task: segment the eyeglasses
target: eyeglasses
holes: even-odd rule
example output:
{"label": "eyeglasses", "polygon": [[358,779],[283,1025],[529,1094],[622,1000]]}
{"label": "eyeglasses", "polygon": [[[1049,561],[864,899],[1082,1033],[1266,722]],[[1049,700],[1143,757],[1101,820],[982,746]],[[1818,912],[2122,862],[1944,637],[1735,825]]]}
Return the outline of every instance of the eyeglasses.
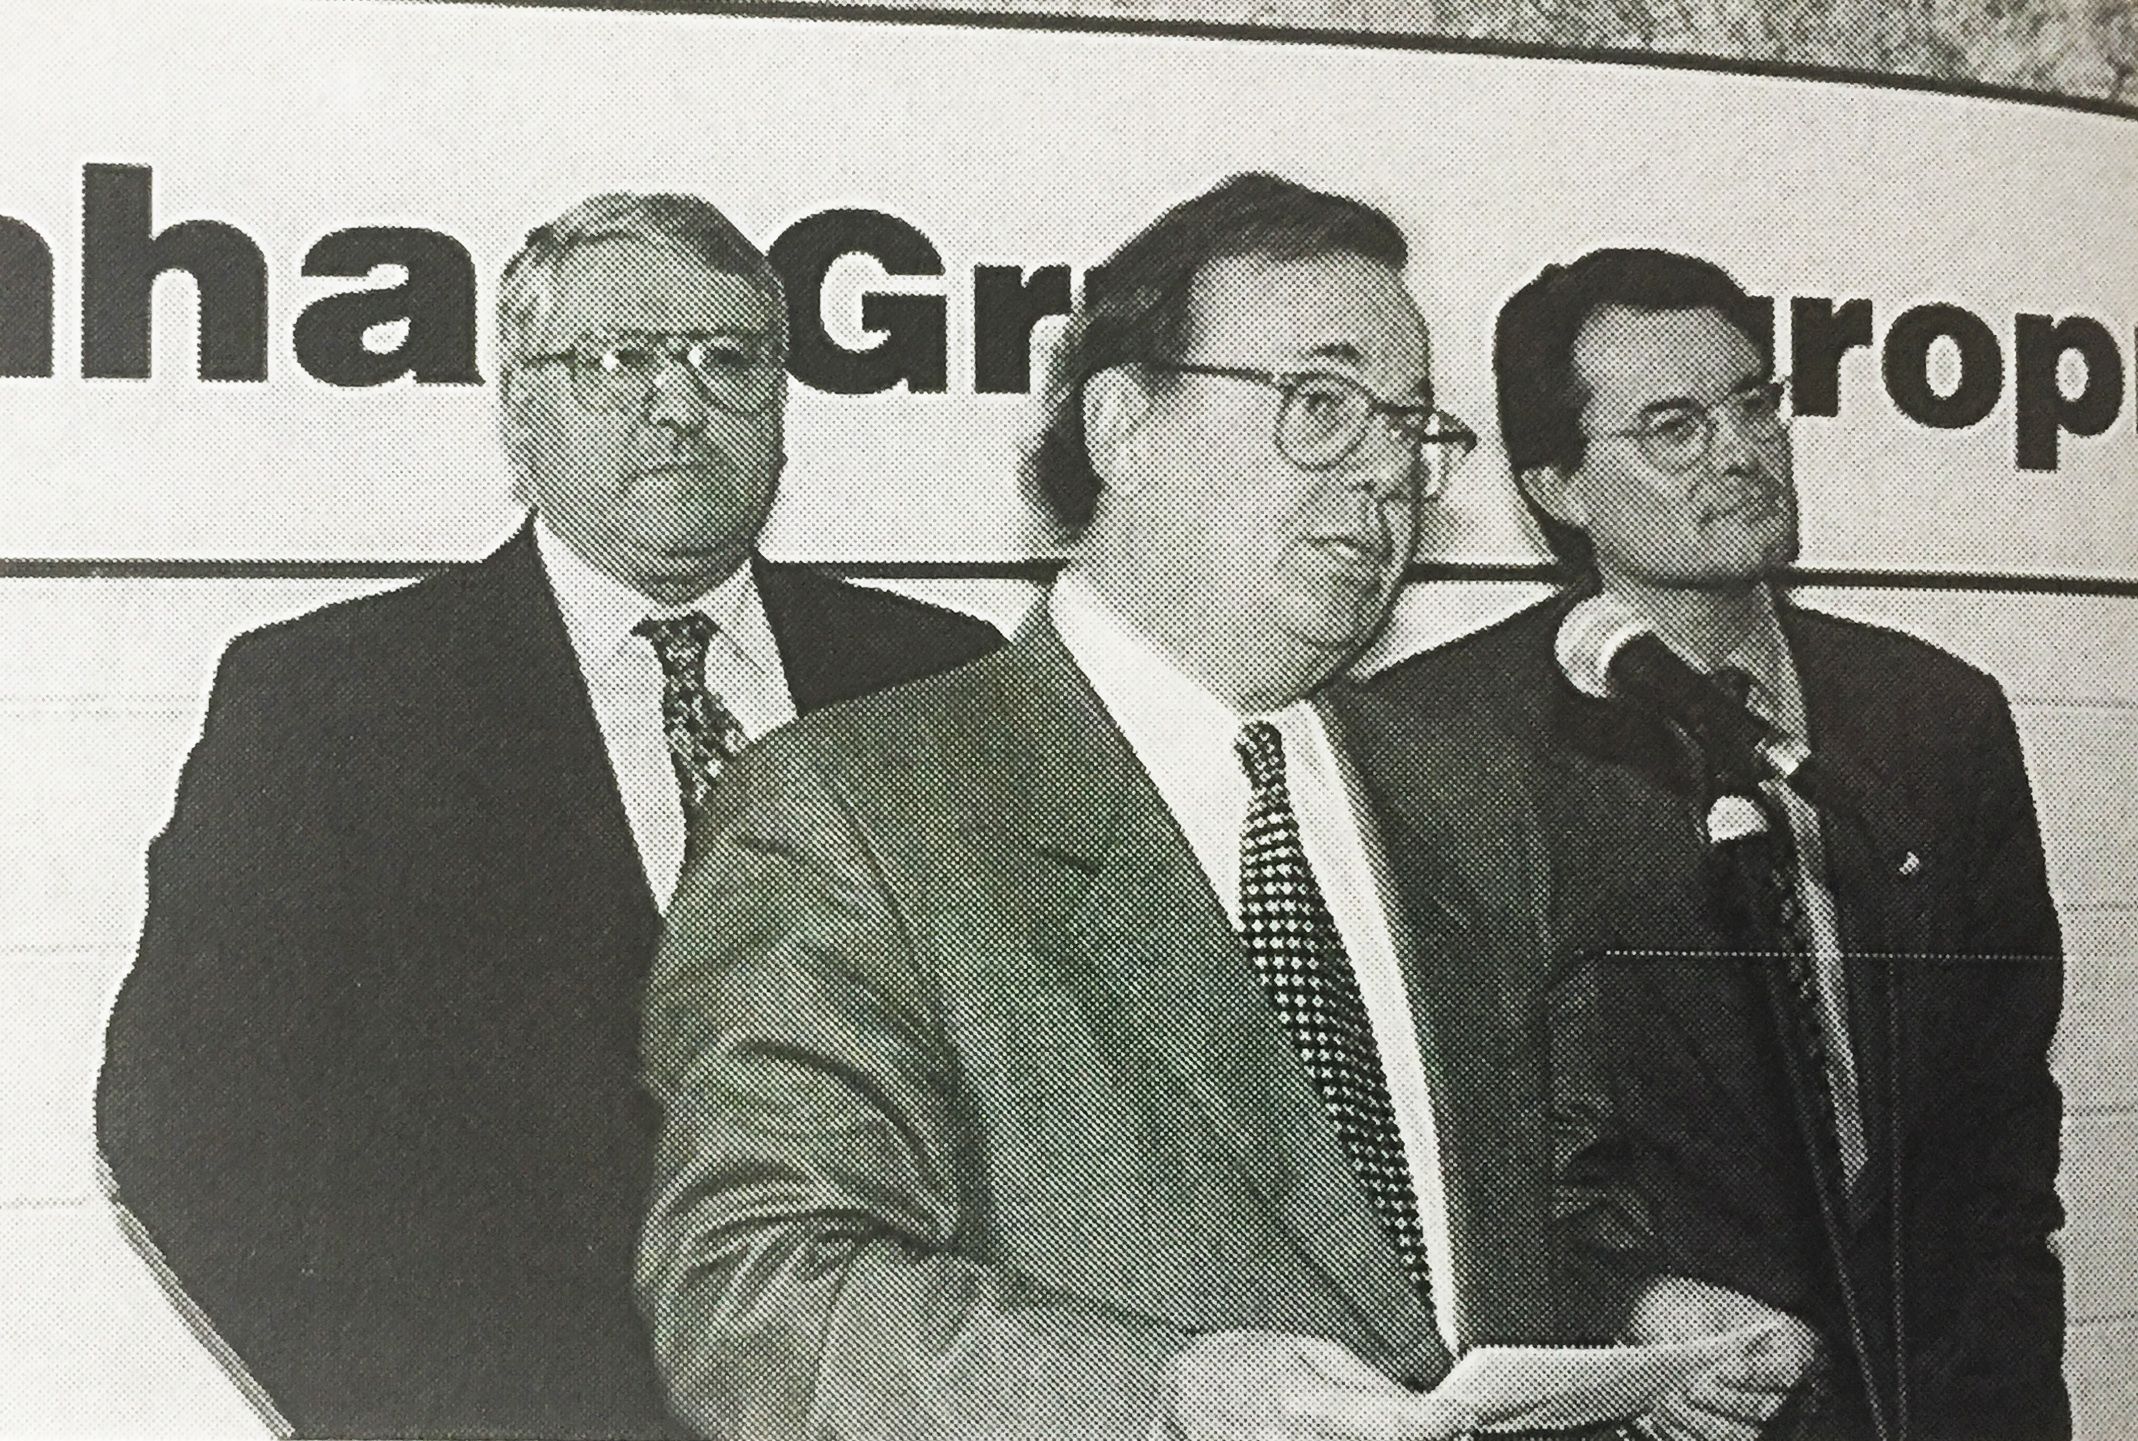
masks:
{"label": "eyeglasses", "polygon": [[1591,439],[1626,438],[1634,440],[1651,463],[1664,472],[1683,472],[1701,463],[1710,454],[1717,431],[1717,413],[1728,414],[1745,434],[1758,441],[1773,441],[1787,432],[1784,404],[1787,382],[1781,377],[1735,391],[1710,404],[1685,401],[1647,412],[1636,426],[1586,435]]}
{"label": "eyeglasses", "polygon": [[644,411],[671,363],[681,365],[695,378],[710,403],[735,415],[754,415],[766,410],[780,390],[783,357],[770,335],[752,332],[623,332],[580,336],[567,351],[529,356],[526,365],[568,364],[575,398],[584,408],[595,412]]}
{"label": "eyeglasses", "polygon": [[1429,405],[1403,405],[1384,401],[1351,378],[1327,372],[1281,372],[1180,362],[1149,362],[1145,366],[1160,371],[1246,381],[1275,389],[1280,395],[1274,440],[1281,456],[1302,469],[1315,471],[1333,468],[1357,451],[1377,419],[1411,452],[1410,486],[1417,500],[1434,500],[1442,494],[1453,471],[1478,444],[1478,436],[1460,420]]}

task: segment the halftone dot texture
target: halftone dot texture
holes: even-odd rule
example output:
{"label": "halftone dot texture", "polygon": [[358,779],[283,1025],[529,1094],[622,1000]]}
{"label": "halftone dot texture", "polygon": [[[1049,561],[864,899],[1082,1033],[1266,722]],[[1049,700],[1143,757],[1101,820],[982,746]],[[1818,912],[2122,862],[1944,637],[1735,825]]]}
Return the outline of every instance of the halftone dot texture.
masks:
{"label": "halftone dot texture", "polygon": [[634,633],[646,637],[654,647],[664,674],[662,713],[665,738],[681,792],[686,825],[686,850],[694,853],[708,795],[723,766],[741,752],[748,741],[738,719],[704,683],[704,669],[709,642],[718,629],[712,619],[696,611],[665,618],[649,618],[634,628]]}
{"label": "halftone dot texture", "polygon": [[1254,24],[1439,36],[1477,41],[1652,52],[1985,83],[2047,93],[2125,101],[2138,100],[2138,7],[2129,0],[1927,0],[1903,5],[1888,0],[975,0],[974,10],[1088,15],[1225,24]]}
{"label": "halftone dot texture", "polygon": [[[1794,1003],[1792,1017],[1796,1043],[1803,1055],[1824,1116],[1831,1119],[1830,1135],[1822,1136],[1851,1190],[1859,1186],[1869,1157],[1857,1080],[1843,1059],[1851,1042],[1846,1034],[1830,1034],[1820,1002],[1819,967],[1829,959],[1820,956],[1799,886],[1804,862],[1787,807],[1768,797],[1759,802],[1768,815],[1767,828],[1776,843],[1771,865],[1763,867],[1759,878],[1787,949],[1783,967]],[[1750,674],[1736,667],[1721,667],[1711,675],[1741,707],[1763,710],[1755,701],[1756,683]]]}
{"label": "halftone dot texture", "polygon": [[1356,1173],[1422,1297],[1430,1298],[1428,1259],[1416,1199],[1365,1003],[1329,908],[1308,862],[1288,788],[1281,735],[1266,721],[1245,724],[1235,745],[1253,790],[1241,844],[1241,931],[1253,965],[1332,1117]]}

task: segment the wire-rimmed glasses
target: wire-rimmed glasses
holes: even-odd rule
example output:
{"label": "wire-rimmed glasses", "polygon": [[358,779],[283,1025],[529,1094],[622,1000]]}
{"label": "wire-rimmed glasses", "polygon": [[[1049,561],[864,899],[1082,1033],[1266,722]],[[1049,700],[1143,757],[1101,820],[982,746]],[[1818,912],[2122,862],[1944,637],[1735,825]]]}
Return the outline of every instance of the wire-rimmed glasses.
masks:
{"label": "wire-rimmed glasses", "polygon": [[1589,434],[1590,439],[1625,438],[1634,440],[1651,463],[1664,472],[1677,473],[1692,469],[1707,458],[1715,441],[1718,413],[1729,415],[1743,433],[1760,442],[1771,442],[1786,433],[1788,422],[1785,406],[1787,379],[1777,377],[1738,389],[1713,402],[1683,401],[1650,409],[1634,426]]}
{"label": "wire-rimmed glasses", "polygon": [[595,412],[642,411],[650,401],[671,363],[691,373],[711,404],[738,416],[762,413],[780,392],[783,358],[772,334],[747,331],[654,332],[633,330],[581,335],[568,350],[527,357],[526,364],[568,364],[575,398],[584,408]]}

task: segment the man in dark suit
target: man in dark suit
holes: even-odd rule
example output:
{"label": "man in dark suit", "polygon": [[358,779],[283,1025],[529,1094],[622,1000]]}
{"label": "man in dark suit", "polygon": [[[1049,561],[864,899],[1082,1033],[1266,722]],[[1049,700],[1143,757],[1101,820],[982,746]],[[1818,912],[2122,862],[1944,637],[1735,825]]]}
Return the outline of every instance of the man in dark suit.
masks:
{"label": "man in dark suit", "polygon": [[631,1254],[651,1163],[652,1115],[636,1085],[638,1003],[660,920],[716,771],[741,743],[794,716],[977,657],[998,642],[986,625],[754,555],[783,461],[785,311],[777,275],[714,208],[690,197],[605,195],[532,232],[501,285],[501,430],[531,522],[481,563],[241,637],[226,655],[168,827],[151,848],[146,931],[113,1017],[99,1093],[99,1135],[119,1193],[184,1289],[299,1433],[332,1435],[654,1436],[670,1429],[630,1293]]}
{"label": "man in dark suit", "polygon": [[[1827,1342],[1834,1391],[1822,1424],[1852,1436],[2045,1438],[2066,1435],[2060,1267],[2047,1241],[2062,1219],[2055,1188],[2060,1104],[2046,1056],[2060,1008],[2060,938],[2023,760],[2008,706],[1994,680],[1917,639],[1790,605],[1776,589],[1799,544],[1791,449],[1765,325],[1736,283],[1710,263],[1659,251],[1602,251],[1540,275],[1502,310],[1495,352],[1502,431],[1522,492],[1574,581],[1561,595],[1379,677],[1371,707],[1387,728],[1428,743],[1451,696],[1485,708],[1524,770],[1550,839],[1560,1047],[1586,1046],[1601,1060],[1602,1090],[1561,1089],[1560,1113],[1613,1121],[1617,1143],[1586,1152],[1636,1195],[1679,1270],[1811,1320]],[[1575,689],[1554,659],[1555,639],[1571,607],[1598,592],[1696,668],[1729,678],[1749,709],[1854,783],[1845,806],[1816,809],[1779,782],[1738,775],[1688,727]],[[1771,830],[1757,875],[1732,860],[1731,816]]]}
{"label": "man in dark suit", "polygon": [[[1433,406],[1425,329],[1402,277],[1404,238],[1379,211],[1267,176],[1241,176],[1172,208],[1094,272],[1058,360],[1037,477],[1076,549],[1046,604],[999,655],[934,680],[805,719],[731,770],[714,841],[684,878],[649,988],[645,1056],[665,1120],[639,1282],[674,1407],[707,1437],[1444,1437],[1476,1418],[1424,1396],[1461,1347],[1560,1334],[1544,1229],[1550,1149],[1525,973],[1541,935],[1539,847],[1510,768],[1460,731],[1420,772],[1454,813],[1397,838],[1411,862],[1393,875],[1354,784],[1344,696],[1327,685],[1383,625],[1430,496],[1471,437]],[[1803,1357],[1783,1338],[1696,1384],[1744,1417],[1771,1415]]]}

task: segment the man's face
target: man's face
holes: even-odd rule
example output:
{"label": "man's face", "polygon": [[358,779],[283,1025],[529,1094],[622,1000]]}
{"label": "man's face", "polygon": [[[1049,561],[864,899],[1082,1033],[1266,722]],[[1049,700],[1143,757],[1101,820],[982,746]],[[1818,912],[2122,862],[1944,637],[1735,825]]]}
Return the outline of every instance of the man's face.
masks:
{"label": "man's face", "polygon": [[[502,427],[523,496],[591,565],[663,601],[689,598],[725,577],[749,554],[767,517],[783,462],[784,374],[757,374],[756,384],[771,396],[754,415],[735,413],[683,359],[662,355],[649,366],[654,382],[643,400],[610,407],[563,361],[526,365],[512,377],[504,397]],[[533,339],[536,354],[564,354],[586,337],[704,336],[744,348],[717,352],[731,360],[754,344],[770,353],[777,330],[772,304],[748,279],[712,269],[684,253],[632,239],[598,241],[567,256],[557,277],[551,309]]]}
{"label": "man's face", "polygon": [[[1186,375],[1161,389],[1136,439],[1136,457],[1114,501],[1129,520],[1158,604],[1175,610],[1169,631],[1206,671],[1231,672],[1257,690],[1263,668],[1318,670],[1314,683],[1342,666],[1379,631],[1413,551],[1419,520],[1410,449],[1376,416],[1354,453],[1323,469],[1305,469],[1279,450],[1277,434],[1283,394],[1265,385],[1230,378]],[[1329,373],[1355,381],[1380,400],[1416,407],[1429,402],[1427,334],[1415,303],[1397,271],[1354,255],[1335,254],[1285,261],[1253,256],[1216,262],[1196,281],[1193,328],[1183,362],[1289,373]]]}
{"label": "man's face", "polygon": [[[1601,573],[1651,585],[1690,588],[1730,587],[1765,578],[1798,555],[1800,530],[1788,434],[1761,404],[1768,374],[1757,346],[1734,324],[1713,308],[1649,312],[1609,306],[1589,317],[1573,347],[1573,362],[1592,393],[1581,426],[1590,437],[1582,466],[1565,476],[1554,501],[1551,482],[1532,489],[1560,519],[1587,532]],[[1646,427],[1697,438],[1703,410],[1714,431],[1704,455],[1682,470],[1658,463],[1651,444],[1613,433]]]}

